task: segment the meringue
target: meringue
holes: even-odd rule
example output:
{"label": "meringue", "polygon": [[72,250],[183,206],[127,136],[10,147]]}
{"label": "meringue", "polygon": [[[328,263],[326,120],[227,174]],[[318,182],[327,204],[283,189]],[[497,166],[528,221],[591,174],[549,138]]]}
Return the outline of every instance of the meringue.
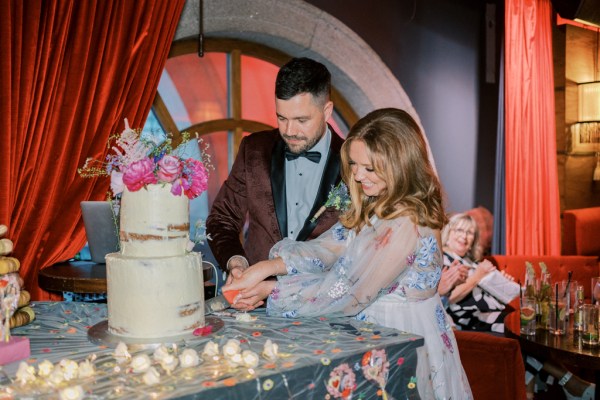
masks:
{"label": "meringue", "polygon": [[255,352],[248,350],[244,350],[242,353],[243,364],[247,367],[250,368],[254,368],[258,365],[259,361],[259,357],[258,356]]}
{"label": "meringue", "polygon": [[160,374],[154,367],[150,367],[147,372],[143,375],[143,380],[146,385],[152,385],[157,384],[160,380]]}
{"label": "meringue", "polygon": [[186,368],[193,367],[199,365],[200,361],[197,351],[193,349],[190,348],[186,348],[179,356],[179,361],[182,368]]}
{"label": "meringue", "polygon": [[226,357],[230,358],[236,354],[240,353],[241,347],[240,349],[240,344],[239,340],[233,339],[229,339],[227,343],[223,346],[223,353]]}
{"label": "meringue", "polygon": [[21,362],[16,373],[16,377],[19,382],[23,385],[36,379],[35,372],[35,367],[28,365],[26,362],[22,361]]}
{"label": "meringue", "polygon": [[278,356],[278,344],[274,343],[269,339],[265,342],[262,354],[265,358],[271,361],[277,360]]}
{"label": "meringue", "polygon": [[205,346],[202,355],[204,356],[213,357],[218,355],[219,353],[219,348],[218,344],[212,341],[209,341]]}
{"label": "meringue", "polygon": [[38,375],[41,377],[46,377],[50,376],[50,375],[54,369],[54,364],[48,360],[43,360],[42,362],[38,364]]}
{"label": "meringue", "polygon": [[79,378],[87,378],[95,375],[95,368],[93,364],[88,360],[86,360],[79,363],[78,374]]}
{"label": "meringue", "polygon": [[131,365],[132,369],[134,373],[139,373],[146,372],[151,366],[152,362],[150,358],[147,354],[140,354],[132,358]]}
{"label": "meringue", "polygon": [[78,400],[83,398],[84,394],[83,388],[81,386],[77,385],[77,386],[68,387],[64,389],[63,389],[59,392],[59,396],[61,400]]}

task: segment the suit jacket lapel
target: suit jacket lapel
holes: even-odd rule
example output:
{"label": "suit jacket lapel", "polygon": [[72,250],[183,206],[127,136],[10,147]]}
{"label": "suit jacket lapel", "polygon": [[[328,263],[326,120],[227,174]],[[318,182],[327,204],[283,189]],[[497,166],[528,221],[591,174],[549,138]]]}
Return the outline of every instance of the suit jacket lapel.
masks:
{"label": "suit jacket lapel", "polygon": [[301,241],[306,240],[317,225],[317,220],[311,223],[311,219],[320,208],[324,205],[331,190],[340,180],[340,155],[339,150],[343,141],[330,126],[332,137],[329,153],[321,181],[313,206],[306,220],[302,229],[299,233],[296,240]]}
{"label": "suit jacket lapel", "polygon": [[273,150],[271,161],[271,169],[270,173],[271,177],[271,184],[273,196],[276,215],[282,238],[287,236],[287,212],[286,195],[285,172],[285,142],[280,139],[277,142]]}

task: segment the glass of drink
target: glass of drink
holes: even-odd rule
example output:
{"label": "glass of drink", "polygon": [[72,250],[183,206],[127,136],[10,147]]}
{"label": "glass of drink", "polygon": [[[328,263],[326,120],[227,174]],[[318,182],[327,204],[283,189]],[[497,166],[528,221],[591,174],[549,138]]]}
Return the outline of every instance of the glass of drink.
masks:
{"label": "glass of drink", "polygon": [[566,303],[561,301],[557,302],[553,301],[549,303],[548,325],[550,333],[556,335],[562,335],[566,333],[567,321],[567,314]]}
{"label": "glass of drink", "polygon": [[599,305],[600,303],[600,277],[593,277],[591,281],[591,285],[593,304]]}
{"label": "glass of drink", "polygon": [[534,335],[536,331],[536,299],[533,297],[524,297],[521,299],[520,316],[520,330],[521,334],[528,335]]}
{"label": "glass of drink", "polygon": [[599,344],[599,309],[595,305],[589,304],[585,304],[582,306],[583,320],[583,329],[581,335],[583,343],[588,345],[592,345],[594,346]]}
{"label": "glass of drink", "polygon": [[578,285],[577,281],[562,280],[559,284],[559,300],[566,302],[569,314],[574,314],[574,308],[577,302],[576,295],[576,289]]}

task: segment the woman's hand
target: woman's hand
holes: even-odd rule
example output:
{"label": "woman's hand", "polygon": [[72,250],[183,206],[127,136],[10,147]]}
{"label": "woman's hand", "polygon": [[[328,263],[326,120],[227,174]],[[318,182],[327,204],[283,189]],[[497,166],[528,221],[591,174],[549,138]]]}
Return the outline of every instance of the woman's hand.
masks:
{"label": "woman's hand", "polygon": [[446,295],[456,286],[465,282],[467,278],[468,274],[468,267],[461,264],[459,260],[454,260],[449,267],[444,267],[438,287],[438,293],[442,296]]}
{"label": "woman's hand", "polygon": [[239,271],[233,277],[232,281],[223,287],[223,291],[234,290],[242,290],[252,288],[270,276],[277,274],[279,263],[284,264],[278,257],[277,259],[262,261],[255,264],[246,269],[240,274]]}
{"label": "woman's hand", "polygon": [[477,283],[496,268],[489,260],[483,260],[479,263],[478,263],[477,267],[473,275]]}
{"label": "woman's hand", "polygon": [[277,282],[272,280],[262,281],[252,288],[243,290],[237,297],[237,301],[231,306],[241,311],[250,311],[264,304],[264,300],[270,295]]}

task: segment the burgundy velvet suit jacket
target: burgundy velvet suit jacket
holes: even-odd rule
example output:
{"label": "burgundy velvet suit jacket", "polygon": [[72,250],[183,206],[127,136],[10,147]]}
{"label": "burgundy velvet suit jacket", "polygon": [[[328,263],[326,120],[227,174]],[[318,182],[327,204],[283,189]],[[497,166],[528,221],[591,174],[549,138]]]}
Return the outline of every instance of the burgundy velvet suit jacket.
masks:
{"label": "burgundy velvet suit jacket", "polygon": [[[221,268],[225,269],[228,259],[234,255],[244,255],[251,265],[259,261],[267,259],[271,247],[283,238],[282,232],[287,232],[287,212],[285,186],[285,142],[280,138],[279,130],[257,132],[244,138],[240,145],[238,154],[228,177],[222,186],[214,202],[206,222],[207,233],[213,238],[208,243]],[[340,180],[340,151],[343,141],[330,126],[332,134],[330,150],[314,205],[302,229],[298,235],[297,240],[305,240],[317,237],[338,221],[338,211],[329,208],[314,222],[309,221],[325,202],[330,191]],[[243,246],[239,240],[247,214],[249,218],[247,237]]]}

